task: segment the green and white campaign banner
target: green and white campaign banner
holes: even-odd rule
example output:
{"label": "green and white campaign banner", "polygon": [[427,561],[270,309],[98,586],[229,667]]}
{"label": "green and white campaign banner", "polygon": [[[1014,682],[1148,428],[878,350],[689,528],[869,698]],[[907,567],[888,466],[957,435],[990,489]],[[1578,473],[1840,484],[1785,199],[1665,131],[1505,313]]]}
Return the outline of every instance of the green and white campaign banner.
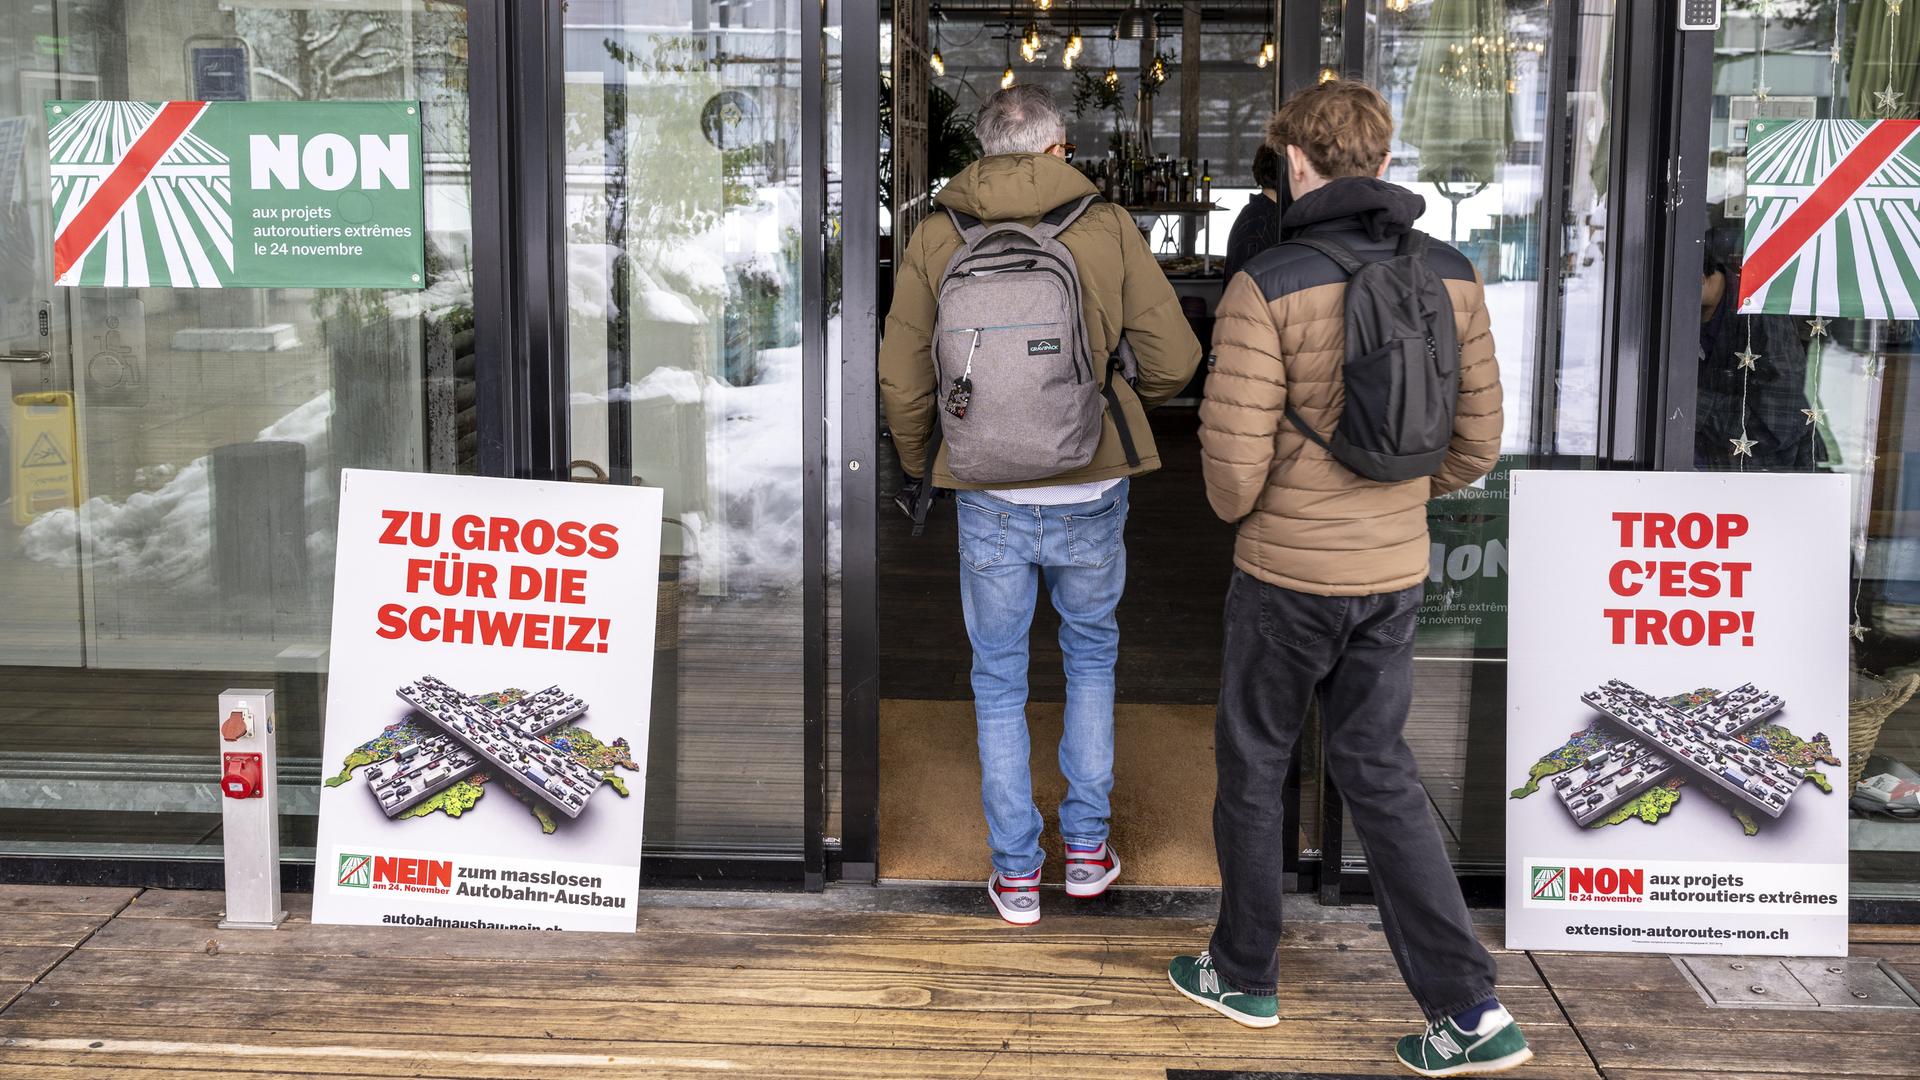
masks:
{"label": "green and white campaign banner", "polygon": [[1754,120],[1749,129],[1753,141],[1747,157],[1745,258],[1740,281],[1739,312],[1896,320],[1920,319],[1920,120]]}
{"label": "green and white campaign banner", "polygon": [[53,101],[45,104],[52,189],[55,283],[62,286],[236,288],[240,287],[419,288],[424,285],[424,211],[420,116],[418,102],[202,102]]}

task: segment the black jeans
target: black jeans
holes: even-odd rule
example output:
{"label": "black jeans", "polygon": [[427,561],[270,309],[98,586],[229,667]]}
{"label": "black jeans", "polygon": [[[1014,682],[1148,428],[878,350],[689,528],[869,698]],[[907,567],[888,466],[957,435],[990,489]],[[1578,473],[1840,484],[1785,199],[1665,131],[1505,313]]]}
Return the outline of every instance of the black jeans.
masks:
{"label": "black jeans", "polygon": [[1311,695],[1319,699],[1327,763],[1364,845],[1384,928],[1404,980],[1429,1019],[1453,1015],[1494,996],[1494,965],[1475,933],[1403,732],[1411,700],[1413,640],[1422,587],[1371,596],[1325,597],[1278,588],[1235,570],[1226,605],[1223,673],[1216,723],[1217,792],[1213,828],[1222,883],[1221,911],[1210,948],[1216,968],[1235,989],[1250,994],[1275,993],[1282,920],[1283,786]]}

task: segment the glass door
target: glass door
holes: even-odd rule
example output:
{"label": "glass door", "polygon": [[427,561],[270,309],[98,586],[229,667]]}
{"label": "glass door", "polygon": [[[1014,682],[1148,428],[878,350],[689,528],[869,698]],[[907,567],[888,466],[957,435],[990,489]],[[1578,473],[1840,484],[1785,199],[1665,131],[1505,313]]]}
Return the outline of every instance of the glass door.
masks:
{"label": "glass door", "polygon": [[[1425,197],[1427,211],[1417,227],[1465,253],[1484,282],[1504,396],[1503,458],[1485,481],[1430,504],[1431,564],[1416,653],[1416,697],[1407,729],[1435,815],[1462,870],[1498,868],[1502,856],[1505,791],[1498,763],[1504,759],[1507,562],[1507,479],[1514,468],[1593,468],[1602,445],[1612,251],[1607,241],[1615,9],[1614,0],[1372,0],[1362,40],[1345,43],[1355,68],[1389,100],[1397,127],[1387,179]],[[1349,831],[1341,851],[1357,855],[1358,843]]]}
{"label": "glass door", "polygon": [[[0,830],[0,852],[218,857],[219,799],[208,774],[215,695],[233,685],[277,688],[289,855],[310,844],[333,567],[334,500],[340,469],[472,470],[476,446],[465,4],[454,0],[187,0],[157,5],[84,0],[0,0],[0,351],[8,395],[0,421],[8,465],[0,479]],[[422,105],[428,276],[424,290],[146,288],[129,272],[105,288],[53,286],[54,186],[95,184],[140,133],[145,102],[177,100],[420,101]],[[163,160],[155,169],[163,183],[130,200],[102,232],[110,262],[175,239],[150,200],[194,197],[195,177]],[[64,98],[131,102],[88,152],[49,164],[44,103]]]}
{"label": "glass door", "polygon": [[803,427],[804,320],[820,317],[820,297],[802,304],[803,230],[821,227],[802,218],[803,158],[802,80],[822,75],[802,68],[802,5],[794,0],[575,0],[564,8],[565,261],[571,314],[567,329],[572,477],[580,482],[650,485],[667,493],[658,596],[647,599],[659,612],[646,837],[648,855],[799,857],[806,827],[804,753],[807,577]]}
{"label": "glass door", "polygon": [[85,663],[79,552],[75,536],[52,537],[28,530],[37,519],[56,511],[72,513],[82,499],[82,475],[75,463],[78,447],[74,355],[69,338],[69,293],[52,289],[52,250],[41,104],[49,99],[96,96],[100,76],[86,71],[64,72],[51,60],[60,40],[60,11],[46,4],[9,3],[0,37],[0,389],[7,393],[0,415],[0,445],[7,447],[6,466],[0,470],[0,497],[9,507],[0,520],[0,596],[0,654],[12,662],[44,668],[77,668]]}

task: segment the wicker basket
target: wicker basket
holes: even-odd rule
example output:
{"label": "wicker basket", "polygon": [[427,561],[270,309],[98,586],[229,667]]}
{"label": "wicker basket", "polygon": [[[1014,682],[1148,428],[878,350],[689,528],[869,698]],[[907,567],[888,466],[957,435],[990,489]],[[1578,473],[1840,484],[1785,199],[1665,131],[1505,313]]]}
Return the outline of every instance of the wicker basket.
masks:
{"label": "wicker basket", "polygon": [[1858,690],[1864,690],[1873,695],[1850,701],[1848,744],[1849,792],[1860,782],[1866,762],[1876,746],[1881,731],[1889,717],[1909,701],[1920,688],[1920,674],[1906,674],[1892,680],[1883,680],[1865,675],[1857,684]]}

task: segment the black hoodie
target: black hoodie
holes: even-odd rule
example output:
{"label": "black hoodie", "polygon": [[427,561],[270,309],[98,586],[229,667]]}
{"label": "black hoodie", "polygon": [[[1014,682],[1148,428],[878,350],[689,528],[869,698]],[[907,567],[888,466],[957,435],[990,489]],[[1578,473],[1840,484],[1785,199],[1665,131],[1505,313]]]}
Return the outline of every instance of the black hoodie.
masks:
{"label": "black hoodie", "polygon": [[[1281,296],[1322,285],[1345,281],[1347,275],[1330,259],[1316,250],[1284,242],[1304,233],[1332,238],[1349,246],[1362,261],[1375,261],[1392,256],[1402,235],[1412,228],[1426,209],[1423,196],[1373,177],[1342,177],[1293,200],[1281,217],[1281,244],[1249,260],[1243,271],[1252,275],[1269,303]],[[1477,276],[1471,263],[1451,247],[1437,241],[1428,247],[1428,261],[1443,280],[1475,281]]]}

